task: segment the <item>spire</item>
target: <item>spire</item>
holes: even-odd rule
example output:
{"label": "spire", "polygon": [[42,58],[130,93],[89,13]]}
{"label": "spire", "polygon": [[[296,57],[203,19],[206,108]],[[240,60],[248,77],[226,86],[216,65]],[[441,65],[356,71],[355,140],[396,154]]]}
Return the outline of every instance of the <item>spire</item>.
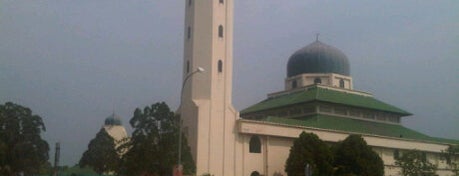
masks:
{"label": "spire", "polygon": [[319,41],[319,37],[320,33],[316,33],[316,41]]}
{"label": "spire", "polygon": [[112,114],[114,117],[115,113],[115,106],[114,99],[112,96]]}

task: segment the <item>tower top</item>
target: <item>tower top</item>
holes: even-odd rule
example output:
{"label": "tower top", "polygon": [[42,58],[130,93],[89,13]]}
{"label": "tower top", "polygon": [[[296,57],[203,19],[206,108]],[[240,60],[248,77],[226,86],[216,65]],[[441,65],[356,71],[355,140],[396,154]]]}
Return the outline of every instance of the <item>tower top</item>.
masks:
{"label": "tower top", "polygon": [[119,116],[114,113],[111,113],[113,114],[109,116],[105,119],[105,123],[103,124],[108,125],[112,125],[110,126],[118,125],[122,125],[121,119],[120,116]]}

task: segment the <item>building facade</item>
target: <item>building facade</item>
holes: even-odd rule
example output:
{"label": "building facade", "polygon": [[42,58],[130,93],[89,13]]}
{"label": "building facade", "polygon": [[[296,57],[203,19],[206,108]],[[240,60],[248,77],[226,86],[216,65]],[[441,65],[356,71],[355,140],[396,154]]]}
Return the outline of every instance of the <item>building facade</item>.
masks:
{"label": "building facade", "polygon": [[[109,116],[105,119],[104,124],[102,127],[114,140],[115,142],[115,148],[119,147],[121,145],[126,143],[129,139],[125,128],[123,125],[120,117],[114,113],[111,113],[113,114]],[[127,150],[120,150],[118,154],[121,156],[127,152]]]}
{"label": "building facade", "polygon": [[[186,0],[185,21],[184,55],[183,68],[184,81],[181,105],[179,111],[183,120],[184,132],[186,134],[197,168],[197,174],[207,173],[211,173],[215,175],[234,175],[232,173],[239,173],[236,166],[238,161],[235,156],[239,153],[238,148],[243,148],[237,138],[236,124],[238,117],[238,113],[232,105],[232,84],[233,24],[233,5],[232,1],[226,0],[196,0]],[[199,67],[203,68],[205,71],[192,77],[187,80],[186,77]]]}
{"label": "building facade", "polygon": [[[266,99],[239,112],[233,108],[232,104],[233,0],[187,0],[185,10],[183,77],[183,92],[179,111],[183,120],[183,130],[188,140],[197,169],[197,175],[208,173],[218,176],[231,175],[285,175],[284,166],[294,139],[303,131],[314,133],[327,143],[335,143],[345,139],[350,134],[360,134],[373,149],[380,155],[384,162],[386,175],[399,175],[399,170],[394,163],[394,154],[407,150],[416,149],[425,152],[428,160],[439,166],[438,175],[452,174],[447,164],[440,156],[442,152],[451,145],[458,145],[459,141],[431,137],[404,127],[400,123],[400,119],[411,114],[399,108],[376,99],[370,93],[354,90],[348,58],[343,52],[318,40],[292,54],[287,63],[287,77],[284,82],[285,90],[269,94]],[[188,77],[201,67],[205,72]]]}

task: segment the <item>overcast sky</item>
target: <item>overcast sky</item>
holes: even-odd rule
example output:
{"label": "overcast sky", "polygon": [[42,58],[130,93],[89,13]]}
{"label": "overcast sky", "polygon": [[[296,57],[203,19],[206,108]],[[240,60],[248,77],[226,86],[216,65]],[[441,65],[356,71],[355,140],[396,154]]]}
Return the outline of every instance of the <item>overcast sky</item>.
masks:
{"label": "overcast sky", "polygon": [[[142,107],[163,100],[174,109],[179,105],[183,48],[184,9],[185,1],[178,0],[0,0],[0,103],[11,101],[30,108],[44,119],[47,130],[43,135],[53,149],[56,141],[61,141],[61,164],[72,165],[77,163],[88,143],[102,126],[104,119],[114,111],[121,116],[126,127],[130,129],[128,122],[135,108]],[[283,90],[287,62],[290,55],[315,40],[315,34],[320,32],[320,40],[341,50],[349,57],[355,89],[372,93],[379,99],[415,114],[402,120],[405,126],[432,136],[455,139],[459,138],[459,1],[452,0],[432,1],[404,0],[367,1],[237,0],[235,4],[234,35],[234,57],[233,104],[239,110],[263,100],[267,93]],[[51,149],[50,156],[55,155]]]}

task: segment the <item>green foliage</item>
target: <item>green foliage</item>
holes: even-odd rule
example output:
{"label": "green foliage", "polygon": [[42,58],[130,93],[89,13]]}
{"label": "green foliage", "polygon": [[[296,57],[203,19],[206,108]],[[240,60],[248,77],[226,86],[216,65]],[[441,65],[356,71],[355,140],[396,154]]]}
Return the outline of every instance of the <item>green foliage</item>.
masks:
{"label": "green foliage", "polygon": [[93,168],[96,173],[101,174],[106,172],[115,171],[119,165],[120,159],[115,148],[115,142],[113,138],[108,134],[103,127],[97,134],[95,138],[91,140],[88,146],[88,149],[84,152],[82,157],[79,162],[79,166],[82,167],[88,166]]}
{"label": "green foliage", "polygon": [[365,141],[361,136],[357,135],[350,135],[342,142],[338,143],[334,151],[335,155],[334,160],[334,165],[336,169],[335,175],[343,176],[346,175],[354,175],[377,176],[384,176],[384,165],[382,159],[369,147]]}
{"label": "green foliage", "polygon": [[459,176],[459,145],[450,145],[446,151],[446,159],[449,166],[453,172],[455,176]]}
{"label": "green foliage", "polygon": [[0,175],[16,175],[21,172],[25,175],[30,175],[39,173],[42,166],[46,164],[49,157],[48,153],[49,151],[49,146],[47,142],[41,138],[41,132],[46,130],[41,117],[37,115],[33,115],[31,110],[29,108],[9,102],[8,102],[3,105],[0,105]]}
{"label": "green foliage", "polygon": [[429,162],[426,157],[425,153],[422,152],[418,150],[411,150],[403,153],[401,157],[397,158],[396,159],[396,165],[400,167],[402,169],[400,174],[404,176],[433,176],[437,175],[435,173],[437,169],[437,166]]}
{"label": "green foliage", "polygon": [[306,133],[304,132],[300,134],[299,138],[295,140],[293,146],[291,147],[289,156],[286,162],[285,172],[290,176],[301,176],[305,174],[305,168],[306,164],[309,164],[313,172],[313,176],[328,176],[332,174],[333,169],[332,164],[333,160],[332,155],[328,147],[323,141],[318,138],[318,136],[312,133]]}
{"label": "green foliage", "polygon": [[53,169],[53,168],[50,162],[48,161],[43,163],[42,162],[42,166],[41,164],[39,171],[39,174],[48,174],[52,173]]}
{"label": "green foliage", "polygon": [[[127,149],[129,150],[123,155],[122,162],[122,166],[119,171],[120,174],[131,175],[147,174],[158,175],[171,175],[173,166],[177,164],[178,152],[178,146],[177,144],[179,131],[178,122],[178,117],[170,109],[165,102],[161,102],[146,107],[142,110],[136,109],[130,123],[134,130],[130,141],[120,146],[120,150]],[[195,166],[186,139],[183,134],[182,147],[182,163],[184,167],[184,173],[191,174],[195,172]]]}
{"label": "green foliage", "polygon": [[447,163],[451,169],[455,176],[459,176],[459,145],[450,145],[447,150],[442,152],[443,153],[443,157],[445,158]]}

